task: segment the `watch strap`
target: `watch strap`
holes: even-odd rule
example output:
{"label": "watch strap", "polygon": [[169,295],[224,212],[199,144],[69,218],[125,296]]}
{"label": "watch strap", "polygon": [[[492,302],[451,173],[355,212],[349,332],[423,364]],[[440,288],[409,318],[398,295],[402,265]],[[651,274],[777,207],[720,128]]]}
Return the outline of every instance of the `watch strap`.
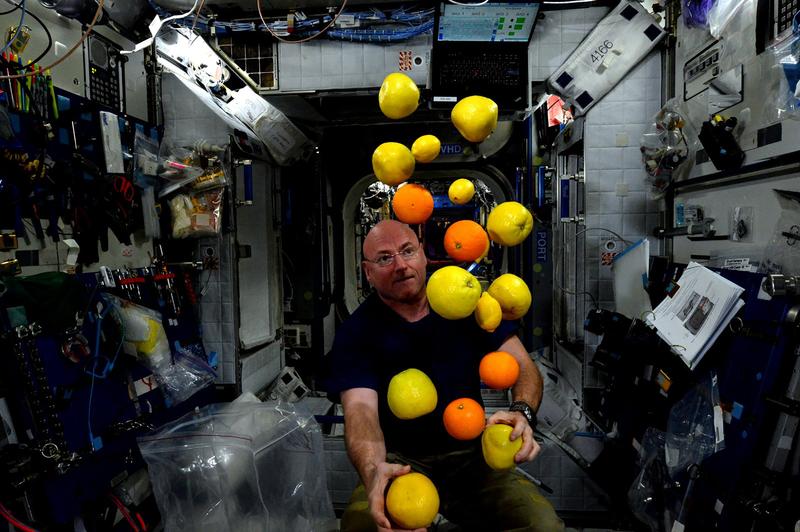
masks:
{"label": "watch strap", "polygon": [[535,412],[531,406],[527,402],[523,401],[513,401],[509,407],[509,411],[514,411],[522,413],[527,419],[529,424],[532,428],[536,426],[537,422],[537,417]]}

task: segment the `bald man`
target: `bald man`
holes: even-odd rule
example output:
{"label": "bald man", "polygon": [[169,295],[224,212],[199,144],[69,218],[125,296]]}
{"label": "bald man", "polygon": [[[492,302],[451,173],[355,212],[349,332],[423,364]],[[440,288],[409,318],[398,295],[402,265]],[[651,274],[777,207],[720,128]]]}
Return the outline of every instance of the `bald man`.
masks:
{"label": "bald man", "polygon": [[[510,352],[520,364],[520,376],[512,391],[514,411],[498,411],[488,418],[487,424],[503,423],[513,427],[511,439],[522,438],[522,447],[515,457],[517,464],[535,459],[540,450],[525,411],[538,409],[542,394],[542,377],[517,336],[515,323],[504,321],[493,334],[480,330],[472,316],[461,320],[446,320],[429,310],[425,289],[427,259],[414,232],[407,225],[391,220],[379,222],[368,234],[363,245],[363,270],[375,292],[339,328],[329,358],[329,373],[325,381],[330,397],[341,400],[345,416],[345,437],[348,454],[361,479],[341,520],[342,531],[395,531],[384,509],[384,492],[391,479],[414,470],[429,476],[440,494],[440,514],[467,530],[559,531],[565,528],[549,503],[528,480],[514,472],[491,471],[483,459],[479,440],[458,441],[445,432],[442,420],[443,409],[454,399],[469,397],[482,404],[478,366],[483,354],[499,350]],[[438,402],[434,412],[412,420],[400,420],[389,411],[386,394],[391,377],[408,368],[417,368],[429,376],[437,388]]]}

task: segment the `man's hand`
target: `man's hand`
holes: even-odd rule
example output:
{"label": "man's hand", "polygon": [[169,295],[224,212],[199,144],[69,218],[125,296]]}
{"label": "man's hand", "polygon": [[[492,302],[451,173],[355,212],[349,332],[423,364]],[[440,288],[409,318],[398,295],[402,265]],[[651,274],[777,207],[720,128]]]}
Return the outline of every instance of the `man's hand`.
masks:
{"label": "man's hand", "polygon": [[[378,464],[373,471],[371,479],[369,483],[366,487],[370,512],[377,526],[379,532],[389,531],[394,532],[399,532],[403,529],[397,529],[393,528],[385,512],[385,492],[389,481],[399,476],[405,475],[411,471],[410,466],[383,462]],[[418,529],[413,532],[425,532],[426,529]]]}
{"label": "man's hand", "polygon": [[500,423],[512,426],[513,429],[509,439],[513,441],[522,436],[522,446],[515,456],[514,461],[519,464],[527,461],[531,461],[538,455],[541,450],[540,446],[533,436],[533,431],[526,418],[521,412],[497,411],[487,420],[487,426]]}

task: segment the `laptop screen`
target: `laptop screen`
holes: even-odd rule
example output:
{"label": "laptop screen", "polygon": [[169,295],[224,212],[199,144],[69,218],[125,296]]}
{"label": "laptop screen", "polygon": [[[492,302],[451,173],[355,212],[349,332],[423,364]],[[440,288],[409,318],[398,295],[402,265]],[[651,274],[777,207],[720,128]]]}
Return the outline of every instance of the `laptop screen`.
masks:
{"label": "laptop screen", "polygon": [[527,42],[530,38],[539,9],[540,5],[536,3],[503,2],[499,3],[493,2],[478,6],[470,6],[442,3],[440,7],[437,31],[437,41],[498,42]]}

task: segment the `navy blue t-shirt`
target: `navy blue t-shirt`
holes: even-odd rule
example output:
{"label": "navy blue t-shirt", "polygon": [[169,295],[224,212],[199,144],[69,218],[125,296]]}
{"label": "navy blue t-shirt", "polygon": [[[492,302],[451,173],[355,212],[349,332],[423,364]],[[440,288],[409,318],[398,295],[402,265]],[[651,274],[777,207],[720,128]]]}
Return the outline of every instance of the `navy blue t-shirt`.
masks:
{"label": "navy blue t-shirt", "polygon": [[[480,394],[479,362],[484,355],[499,348],[508,337],[516,332],[517,322],[503,321],[496,331],[489,333],[479,328],[473,316],[458,320],[447,320],[431,311],[426,317],[416,322],[408,322],[383,303],[374,293],[341,326],[337,332],[332,349],[328,357],[328,371],[323,385],[333,401],[337,401],[340,392],[353,388],[370,388],[377,391],[379,402],[379,418],[388,451],[399,452],[408,456],[425,456],[467,448],[474,443],[456,440],[446,432],[442,419],[443,411],[450,402],[461,397],[469,397],[483,405]],[[436,409],[431,413],[412,420],[400,420],[392,414],[388,407],[386,394],[390,380],[396,374],[410,368],[419,369],[430,377],[436,388],[438,397]]]}

